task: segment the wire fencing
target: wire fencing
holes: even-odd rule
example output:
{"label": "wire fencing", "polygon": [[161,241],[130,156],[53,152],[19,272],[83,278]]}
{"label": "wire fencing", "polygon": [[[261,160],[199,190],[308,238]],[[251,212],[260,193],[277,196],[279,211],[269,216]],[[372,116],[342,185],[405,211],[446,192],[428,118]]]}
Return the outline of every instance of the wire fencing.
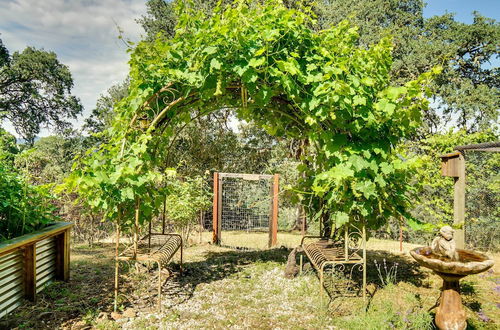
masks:
{"label": "wire fencing", "polygon": [[494,152],[470,150],[466,150],[464,153],[466,165],[466,173],[465,230],[466,244],[468,248],[484,250],[500,250],[500,164],[500,152]]}

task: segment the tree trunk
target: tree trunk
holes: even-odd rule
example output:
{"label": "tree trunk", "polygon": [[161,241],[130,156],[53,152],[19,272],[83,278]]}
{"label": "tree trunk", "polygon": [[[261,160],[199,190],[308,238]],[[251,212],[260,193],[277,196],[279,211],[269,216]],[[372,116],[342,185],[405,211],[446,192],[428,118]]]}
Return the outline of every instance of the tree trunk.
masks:
{"label": "tree trunk", "polygon": [[307,224],[305,221],[306,218],[305,209],[303,205],[299,204],[300,205],[297,205],[296,213],[296,217],[294,225],[291,230],[297,231],[301,231],[304,236],[306,229],[307,231]]}

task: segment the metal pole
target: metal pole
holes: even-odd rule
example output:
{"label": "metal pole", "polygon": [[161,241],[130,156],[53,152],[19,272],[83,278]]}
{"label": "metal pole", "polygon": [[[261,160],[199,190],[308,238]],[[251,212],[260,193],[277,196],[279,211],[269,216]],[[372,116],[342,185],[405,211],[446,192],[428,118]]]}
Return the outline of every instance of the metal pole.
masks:
{"label": "metal pole", "polygon": [[347,263],[348,259],[348,253],[349,255],[348,246],[348,224],[345,225],[344,234],[344,252],[345,254],[344,259]]}
{"label": "metal pole", "polygon": [[305,236],[306,234],[306,215],[305,210],[303,205],[300,205],[300,209],[302,220],[302,236]]}
{"label": "metal pole", "polygon": [[152,217],[149,222],[148,231],[148,248],[150,251],[151,247],[151,242],[152,226]]}
{"label": "metal pole", "polygon": [[166,216],[166,206],[167,196],[165,196],[165,198],[163,202],[163,206],[162,223],[162,234],[165,234],[165,230]]}
{"label": "metal pole", "polygon": [[366,301],[366,277],[367,273],[366,264],[366,231],[365,222],[363,219],[362,228],[362,235],[363,255],[363,300]]}
{"label": "metal pole", "polygon": [[403,233],[402,228],[403,218],[401,217],[400,216],[399,233],[400,248],[400,252],[404,251],[403,250]]}
{"label": "metal pole", "polygon": [[200,215],[199,232],[199,244],[203,243],[202,242],[202,238],[203,224],[203,210],[200,210]]}
{"label": "metal pole", "polygon": [[140,199],[136,197],[135,214],[134,233],[134,258],[138,257],[137,256],[138,250],[138,243],[139,219],[140,213],[139,211]]}
{"label": "metal pole", "polygon": [[215,245],[219,243],[218,230],[218,182],[219,174],[216,172],[214,172],[213,181],[213,237],[212,241]]}
{"label": "metal pole", "polygon": [[119,206],[118,211],[116,227],[116,232],[115,253],[115,273],[114,294],[114,312],[118,311],[117,310],[118,299],[119,281],[119,246],[120,234],[121,212],[120,208]]}

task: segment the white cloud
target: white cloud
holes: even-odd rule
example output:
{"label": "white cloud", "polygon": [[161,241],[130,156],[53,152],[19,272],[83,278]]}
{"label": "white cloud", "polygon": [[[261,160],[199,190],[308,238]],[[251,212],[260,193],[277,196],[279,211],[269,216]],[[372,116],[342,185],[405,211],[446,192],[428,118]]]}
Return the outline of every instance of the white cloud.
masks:
{"label": "white cloud", "polygon": [[[69,66],[73,75],[75,86],[73,90],[73,94],[80,97],[85,108],[84,117],[89,114],[100,94],[104,92],[114,84],[121,82],[126,76],[128,71],[126,47],[122,41],[118,39],[118,25],[124,32],[124,37],[133,40],[138,40],[143,32],[141,27],[134,21],[146,11],[145,0],[0,0],[0,37],[10,52],[19,51],[28,46],[33,46],[56,52],[60,61]],[[77,123],[83,122],[81,117]]]}

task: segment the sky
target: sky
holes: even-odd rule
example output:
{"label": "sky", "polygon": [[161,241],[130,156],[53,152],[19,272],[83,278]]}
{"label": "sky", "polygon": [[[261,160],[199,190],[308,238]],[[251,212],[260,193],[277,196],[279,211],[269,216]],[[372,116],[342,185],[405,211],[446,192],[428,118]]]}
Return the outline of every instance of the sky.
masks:
{"label": "sky", "polygon": [[[146,12],[145,0],[0,0],[0,38],[11,53],[15,51],[22,51],[27,45],[55,52],[61,62],[69,66],[74,78],[73,94],[80,98],[85,109],[83,115],[74,123],[78,127],[90,113],[100,95],[113,85],[124,80],[128,71],[128,55],[124,44],[119,38],[119,26],[123,33],[124,37],[136,42],[144,32],[135,20]],[[429,0],[423,14],[427,17],[448,12],[455,13],[457,20],[468,23],[472,22],[472,13],[475,9],[486,16],[500,20],[500,0]],[[15,133],[12,126],[3,124],[11,133]],[[50,131],[44,129],[40,136],[50,135]]]}
{"label": "sky", "polygon": [[436,15],[441,15],[447,12],[450,13],[454,13],[456,20],[466,23],[472,23],[473,19],[472,11],[477,11],[483,15],[500,21],[500,0],[427,0],[427,5],[424,11],[424,16],[428,17]]}
{"label": "sky", "polygon": [[[134,21],[146,12],[145,0],[0,0],[0,37],[10,53],[21,51],[27,46],[32,46],[56,52],[60,62],[69,66],[73,76],[74,82],[73,95],[80,98],[85,109],[83,115],[75,123],[78,127],[92,110],[99,96],[114,84],[121,82],[126,78],[128,71],[128,57],[127,48],[122,40],[118,39],[119,33],[118,25],[123,32],[124,37],[136,42],[145,31]],[[11,125],[4,125],[10,132],[16,135]],[[50,134],[49,130],[43,130],[41,136]]]}

